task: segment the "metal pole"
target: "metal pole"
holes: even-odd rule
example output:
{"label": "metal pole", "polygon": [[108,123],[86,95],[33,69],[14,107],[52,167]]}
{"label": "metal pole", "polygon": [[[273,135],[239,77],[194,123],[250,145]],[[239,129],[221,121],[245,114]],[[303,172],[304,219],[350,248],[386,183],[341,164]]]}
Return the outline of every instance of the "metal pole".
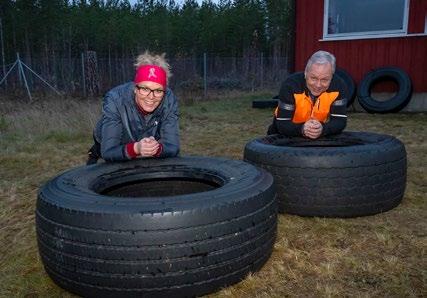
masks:
{"label": "metal pole", "polygon": [[25,75],[22,65],[21,61],[20,60],[19,53],[17,53],[18,69],[21,77],[21,74],[24,81],[28,96],[29,96],[30,100],[31,103],[32,101],[32,99],[30,91],[28,85]]}
{"label": "metal pole", "polygon": [[23,62],[21,60],[19,64],[24,66],[30,71],[43,82],[47,85],[55,92],[59,95],[60,95],[62,94],[58,91],[51,85],[39,75]]}
{"label": "metal pole", "polygon": [[85,67],[84,58],[84,54],[82,51],[81,55],[82,67],[82,80],[83,92],[83,96],[86,97],[86,87],[85,83],[86,85],[85,78],[85,72],[84,65]]}
{"label": "metal pole", "polygon": [[17,61],[18,73],[18,77],[19,85],[22,85],[22,80],[20,68],[19,65],[20,67],[20,62],[19,53],[16,53],[17,60],[15,61]]}
{"label": "metal pole", "polygon": [[[0,82],[0,85],[4,82],[9,74],[18,63],[18,61],[15,61],[11,68],[9,70]],[[19,73],[19,68],[18,70],[18,75]]]}
{"label": "metal pole", "polygon": [[204,97],[208,96],[207,95],[207,56],[205,52],[203,56],[204,58],[203,70],[204,72]]}
{"label": "metal pole", "polygon": [[[5,61],[4,46],[3,35],[3,31],[2,20],[0,16],[0,35],[1,49],[2,53],[3,77],[6,78],[6,68]],[[7,80],[5,80],[5,88],[7,88]]]}
{"label": "metal pole", "polygon": [[260,69],[261,73],[260,77],[261,81],[260,83],[261,87],[262,90],[263,86],[263,67],[264,61],[263,52],[261,52],[261,59],[260,64],[261,62]]}
{"label": "metal pole", "polygon": [[109,86],[110,86],[114,85],[112,83],[112,75],[111,58],[111,47],[109,44],[108,51],[108,60],[109,76]]}

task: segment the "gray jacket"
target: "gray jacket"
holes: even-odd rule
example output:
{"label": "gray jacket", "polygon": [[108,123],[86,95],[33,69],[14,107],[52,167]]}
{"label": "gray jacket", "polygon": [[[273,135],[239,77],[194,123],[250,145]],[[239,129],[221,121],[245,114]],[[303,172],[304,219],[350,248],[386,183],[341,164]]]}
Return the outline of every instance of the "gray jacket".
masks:
{"label": "gray jacket", "polygon": [[171,157],[176,156],[179,152],[179,146],[178,105],[177,100],[172,91],[168,88],[162,101],[155,111],[151,114],[145,116],[141,114],[136,105],[134,91],[135,85],[132,81],[118,86],[109,91],[104,97],[103,104],[102,115],[95,128],[94,133],[94,137],[101,145],[101,155],[104,160],[109,161],[121,161],[130,159],[126,151],[126,144],[138,141],[145,137],[152,136],[163,145],[163,149],[159,157]]}

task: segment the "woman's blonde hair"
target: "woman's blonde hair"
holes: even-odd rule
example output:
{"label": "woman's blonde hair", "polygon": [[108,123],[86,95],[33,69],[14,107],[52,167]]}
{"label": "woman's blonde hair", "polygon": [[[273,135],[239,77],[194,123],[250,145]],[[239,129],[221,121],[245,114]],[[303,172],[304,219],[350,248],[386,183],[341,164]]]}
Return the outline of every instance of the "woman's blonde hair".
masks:
{"label": "woman's blonde hair", "polygon": [[170,64],[166,61],[165,57],[165,53],[160,54],[160,55],[156,54],[152,54],[148,51],[143,52],[145,53],[139,55],[136,59],[134,66],[137,68],[143,65],[155,65],[160,67],[164,69],[166,73],[167,79],[168,81],[171,76],[172,76]]}

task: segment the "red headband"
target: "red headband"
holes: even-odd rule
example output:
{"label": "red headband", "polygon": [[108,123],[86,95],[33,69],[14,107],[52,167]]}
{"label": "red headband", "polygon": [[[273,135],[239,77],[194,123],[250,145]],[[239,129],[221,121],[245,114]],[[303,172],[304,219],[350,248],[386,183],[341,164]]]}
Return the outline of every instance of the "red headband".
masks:
{"label": "red headband", "polygon": [[139,83],[143,81],[149,81],[157,83],[161,85],[165,88],[166,88],[166,73],[164,69],[158,66],[154,65],[144,65],[139,67],[136,71],[136,73],[134,81],[135,84]]}

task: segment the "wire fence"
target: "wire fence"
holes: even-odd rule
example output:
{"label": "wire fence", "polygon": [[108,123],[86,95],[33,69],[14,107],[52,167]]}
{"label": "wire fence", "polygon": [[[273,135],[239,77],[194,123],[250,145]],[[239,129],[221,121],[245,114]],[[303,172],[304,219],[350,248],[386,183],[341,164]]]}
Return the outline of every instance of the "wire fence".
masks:
{"label": "wire fence", "polygon": [[[82,53],[80,57],[64,58],[52,57],[48,59],[40,59],[34,58],[30,61],[21,60],[33,71],[26,70],[22,73],[14,69],[10,69],[14,63],[10,63],[2,66],[0,93],[12,94],[21,92],[25,87],[23,80],[27,83],[30,92],[44,94],[52,91],[46,84],[46,82],[62,93],[73,96],[99,96],[115,86],[133,79],[134,73],[134,58],[96,58],[96,53],[92,60],[88,59],[88,55]],[[215,90],[256,90],[270,88],[278,88],[280,84],[289,73],[287,57],[265,57],[261,54],[253,57],[220,57],[205,55],[200,57],[184,58],[173,58],[168,60],[172,68],[173,75],[170,80],[169,85],[175,92],[188,92],[205,94]],[[7,77],[3,76],[8,73]]]}

